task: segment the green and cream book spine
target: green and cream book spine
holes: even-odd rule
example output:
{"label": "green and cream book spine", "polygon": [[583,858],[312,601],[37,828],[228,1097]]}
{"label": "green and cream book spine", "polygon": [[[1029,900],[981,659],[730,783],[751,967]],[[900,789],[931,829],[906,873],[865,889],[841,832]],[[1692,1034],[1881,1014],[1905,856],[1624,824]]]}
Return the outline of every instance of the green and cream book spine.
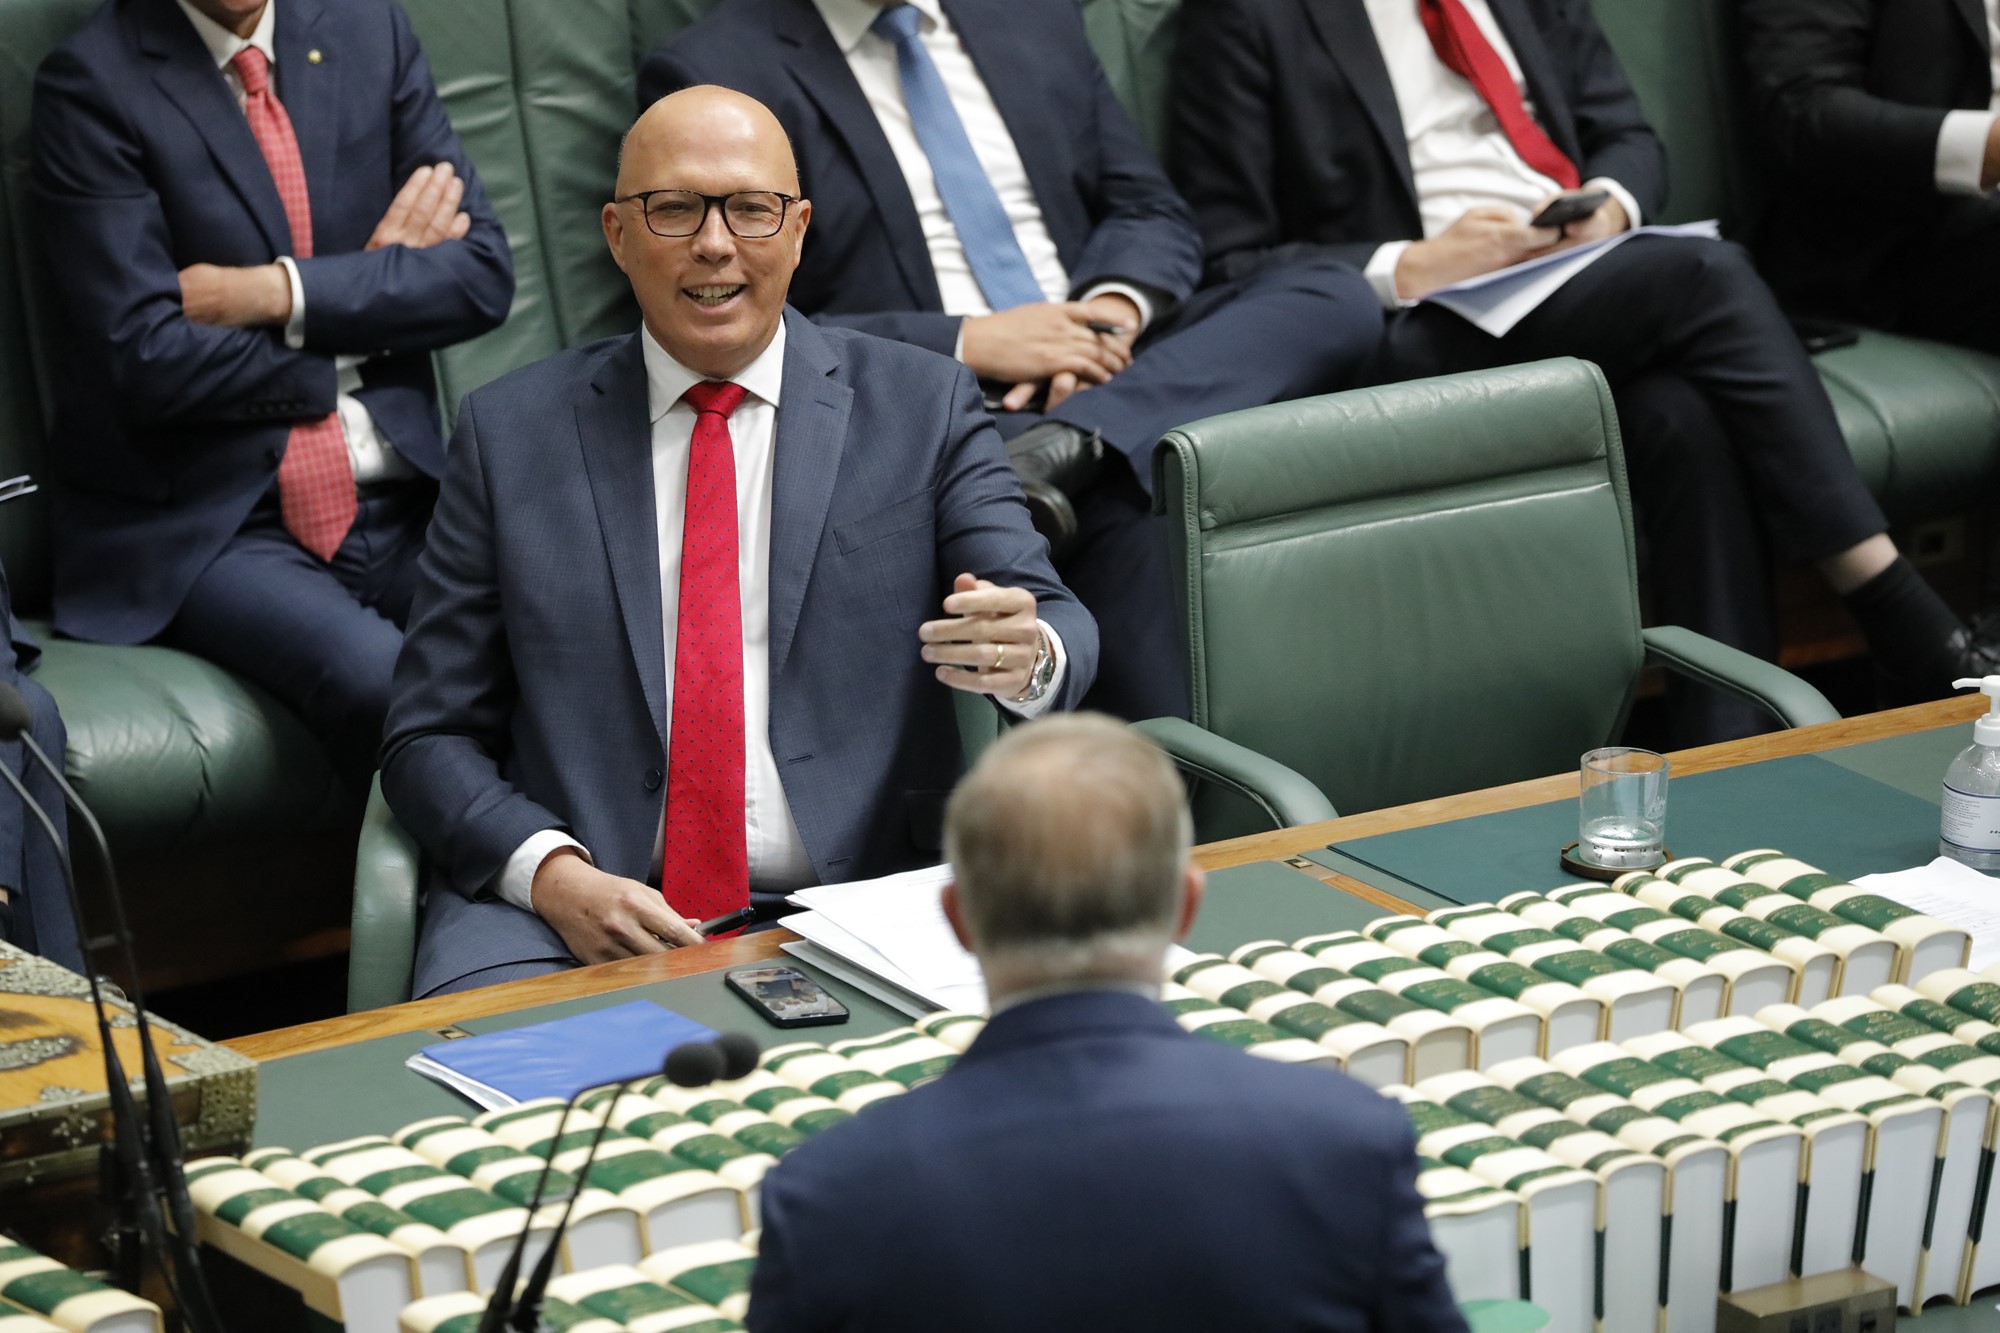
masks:
{"label": "green and cream book spine", "polygon": [[[538,1187],[547,1175],[539,1221],[553,1228],[563,1209],[547,1201],[565,1199],[577,1183],[568,1172],[550,1169],[548,1163],[459,1116],[429,1118],[407,1125],[391,1136],[393,1141],[441,1169],[465,1179],[505,1203],[525,1207],[534,1201]],[[638,1209],[593,1186],[580,1194],[563,1239],[565,1259],[574,1267],[633,1261],[645,1250],[645,1226]]]}
{"label": "green and cream book spine", "polygon": [[[304,1150],[300,1156],[311,1165],[437,1229],[473,1255],[473,1277],[478,1291],[490,1290],[517,1235],[531,1222],[526,1208],[508,1204],[458,1174],[445,1170],[383,1136],[370,1135]],[[553,1226],[546,1213],[531,1224],[531,1244],[536,1254],[549,1241]]]}
{"label": "green and cream book spine", "polygon": [[1512,1192],[1491,1186],[1472,1173],[1433,1158],[1419,1155],[1416,1182],[1433,1242],[1445,1260],[1448,1284],[1458,1301],[1521,1299],[1521,1202]]}
{"label": "green and cream book spine", "polygon": [[472,1252],[432,1226],[386,1204],[374,1196],[350,1186],[283,1148],[268,1148],[246,1153],[242,1164],[262,1174],[269,1182],[309,1199],[346,1220],[391,1242],[411,1255],[416,1264],[419,1294],[426,1296],[470,1289],[477,1285]]}
{"label": "green and cream book spine", "polygon": [[67,1333],[162,1333],[162,1311],[153,1303],[75,1271],[26,1246],[0,1239],[0,1307],[1,1311],[10,1306],[53,1323]]}
{"label": "green and cream book spine", "polygon": [[1877,989],[1870,995],[1879,1002],[1938,1031],[1951,1034],[1958,1040],[1989,1055],[2000,1055],[2000,1026],[1926,996],[1906,985],[1891,984]]}
{"label": "green and cream book spine", "polygon": [[721,1311],[728,1318],[741,1320],[748,1307],[751,1277],[755,1262],[755,1250],[740,1241],[717,1241],[669,1249],[648,1257],[637,1266],[647,1277]]}
{"label": "green and cream book spine", "polygon": [[13,1312],[11,1307],[0,1305],[0,1333],[65,1333],[60,1327],[34,1314]]}
{"label": "green and cream book spine", "polygon": [[309,1199],[274,1184],[268,1177],[232,1158],[207,1158],[187,1165],[186,1177],[200,1241],[255,1269],[287,1289],[297,1292],[306,1306],[349,1333],[368,1333],[392,1326],[401,1310],[420,1294],[413,1256],[395,1244],[342,1218]]}
{"label": "green and cream book spine", "polygon": [[1670,1217],[1660,1293],[1665,1333],[1714,1333],[1716,1293],[1723,1270],[1731,1158],[1724,1144],[1688,1132],[1675,1122],[1643,1110],[1624,1099],[1566,1073],[1536,1056],[1501,1064],[1486,1072],[1497,1085],[1506,1087],[1660,1161],[1667,1171],[1663,1206]]}
{"label": "green and cream book spine", "polygon": [[[709,1123],[667,1108],[652,1098],[628,1091],[613,1100],[611,1088],[587,1094],[580,1105],[599,1116],[607,1117],[616,1131],[648,1143],[678,1159],[713,1172],[737,1190],[743,1206],[736,1233],[759,1224],[761,1181],[778,1159],[770,1153],[756,1151]],[[689,1234],[665,1239],[665,1245],[719,1237]],[[664,1244],[649,1244],[647,1249],[664,1248]]]}
{"label": "green and cream book spine", "polygon": [[[505,1143],[573,1175],[588,1168],[583,1182],[606,1192],[637,1215],[643,1254],[674,1244],[740,1236],[750,1214],[743,1187],[681,1153],[660,1149],[644,1138],[605,1127],[599,1115],[579,1107],[571,1111],[559,1139],[556,1131],[563,1118],[563,1101],[542,1099],[480,1114],[472,1123]],[[604,1259],[571,1265],[580,1269],[619,1259]],[[696,1135],[720,1138],[704,1126],[695,1126]]]}
{"label": "green and cream book spine", "polygon": [[654,1280],[633,1266],[608,1266],[598,1269],[555,1277],[548,1286],[548,1294],[591,1314],[615,1320],[629,1333],[725,1333],[742,1327],[714,1307],[695,1300]]}
{"label": "green and cream book spine", "polygon": [[1609,1135],[1572,1121],[1563,1113],[1501,1085],[1474,1070],[1436,1076],[1415,1088],[1419,1096],[1488,1125],[1503,1137],[1542,1150],[1568,1166],[1590,1173],[1598,1181],[1596,1321],[1602,1333],[1654,1333],[1662,1317],[1667,1242],[1666,1167],[1658,1157],[1635,1151]]}
{"label": "green and cream book spine", "polygon": [[1552,901],[1703,965],[1725,978],[1724,1013],[1747,1015],[1766,1004],[1784,1002],[1795,992],[1797,975],[1792,965],[1739,941],[1702,928],[1612,889],[1592,885],[1552,890],[1548,896]]}
{"label": "green and cream book spine", "polygon": [[1303,938],[1295,943],[1296,950],[1326,965],[1447,1015],[1466,1026],[1473,1035],[1472,1062],[1475,1068],[1542,1051],[1546,1035],[1543,1016],[1525,1005],[1413,959],[1349,930]]}
{"label": "green and cream book spine", "polygon": [[1214,954],[1198,955],[1173,972],[1171,979],[1203,998],[1237,1010],[1279,1030],[1326,1047],[1338,1055],[1344,1072],[1376,1088],[1407,1080],[1411,1056],[1410,1043],[1379,1024],[1360,1018]]}
{"label": "green and cream book spine", "polygon": [[[1624,1049],[1676,1075],[1696,1081],[1708,1089],[1798,1128],[1806,1139],[1799,1182],[1801,1207],[1792,1264],[1798,1276],[1811,1276],[1847,1267],[1855,1252],[1868,1179],[1871,1128],[1866,1118],[1794,1087],[1682,1033],[1663,1033],[1632,1040]],[[1755,1020],[1718,1020],[1753,1024]]]}
{"label": "green and cream book spine", "polygon": [[1632,1035],[1671,1029],[1679,996],[1675,986],[1643,969],[1526,922],[1511,913],[1485,905],[1432,911],[1428,918],[1432,924],[1554,978],[1571,983],[1603,1004],[1606,1018],[1600,1037],[1616,1041]]}
{"label": "green and cream book spine", "polygon": [[782,1125],[809,1137],[850,1118],[853,1113],[830,1099],[804,1090],[760,1067],[738,1080],[721,1082],[711,1086],[711,1091],[770,1117]]}
{"label": "green and cream book spine", "polygon": [[[478,1333],[488,1298],[474,1293],[458,1293],[420,1300],[404,1308],[399,1323],[401,1333]],[[623,1326],[616,1321],[592,1314],[551,1296],[545,1299],[541,1312],[541,1329],[546,1333],[625,1333]]]}
{"label": "green and cream book spine", "polygon": [[1895,942],[1878,931],[1786,894],[1705,859],[1684,857],[1659,869],[1659,876],[1721,904],[1808,939],[1832,951],[1838,958],[1833,995],[1862,994],[1894,979],[1901,965],[1901,952]]}
{"label": "green and cream book spine", "polygon": [[1292,1036],[1241,1011],[1212,1001],[1170,980],[1162,985],[1161,1000],[1182,1028],[1238,1048],[1254,1056],[1282,1063],[1296,1063],[1337,1070],[1342,1066],[1339,1054],[1305,1038]]}
{"label": "green and cream book spine", "polygon": [[928,1015],[916,1022],[917,1028],[962,1054],[969,1049],[986,1024],[986,1018],[982,1015],[947,1011]]}
{"label": "green and cream book spine", "polygon": [[1599,1292],[1596,1261],[1598,1184],[1592,1175],[1568,1166],[1549,1154],[1494,1133],[1491,1127],[1423,1097],[1407,1085],[1394,1085],[1383,1092],[1403,1103],[1416,1132],[1418,1153],[1461,1167],[1489,1184],[1508,1190],[1521,1200],[1523,1224],[1520,1239],[1524,1298],[1540,1306],[1550,1317],[1550,1329],[1592,1329]]}
{"label": "green and cream book spine", "polygon": [[910,1089],[941,1076],[959,1058],[957,1050],[914,1028],[905,1028],[872,1037],[829,1042],[828,1049],[859,1066]]}
{"label": "green and cream book spine", "polygon": [[1645,905],[1677,917],[1787,963],[1793,970],[1792,990],[1787,1000],[1815,1003],[1833,994],[1841,960],[1833,951],[1791,931],[1715,901],[1648,872],[1633,872],[1617,880],[1613,887]]}
{"label": "green and cream book spine", "polygon": [[[1866,1270],[1897,1285],[1899,1303],[1909,1305],[1923,1285],[1931,1201],[1938,1186],[1947,1127],[1944,1106],[1836,1053],[1837,1043],[1858,1039],[1791,1004],[1760,1010],[1754,1025],[1727,1019],[1689,1031],[1689,1035],[1786,1082],[1867,1117],[1871,1124],[1869,1200],[1859,1252]],[[1978,1117],[1972,1140],[1975,1153],[1988,1110],[1984,1103],[1969,1110]],[[1949,1257],[1954,1285],[1961,1256]],[[1887,1052],[1879,1044],[1868,1043],[1874,1052]]]}
{"label": "green and cream book spine", "polygon": [[1606,1022],[1605,1005],[1572,983],[1561,981],[1418,918],[1394,915],[1368,924],[1363,935],[1403,955],[1521,1003],[1542,1016],[1544,1037],[1541,1053],[1599,1039]]}
{"label": "green and cream book spine", "polygon": [[1893,981],[1908,985],[1939,970],[1965,967],[1970,955],[1971,937],[1967,929],[1927,916],[1881,895],[1866,891],[1773,849],[1757,849],[1724,859],[1724,867],[1806,903],[1877,931],[1894,942],[1900,954]]}
{"label": "green and cream book spine", "polygon": [[671,1111],[708,1125],[719,1134],[727,1135],[752,1152],[779,1158],[805,1140],[805,1134],[733,1099],[716,1095],[712,1087],[681,1088],[660,1077],[638,1085],[635,1091],[661,1109]]}
{"label": "green and cream book spine", "polygon": [[1805,1139],[1798,1130],[1639,1058],[1608,1042],[1561,1052],[1551,1059],[1561,1070],[1681,1125],[1687,1131],[1724,1143],[1732,1158],[1725,1208],[1724,1290],[1733,1291],[1767,1285],[1789,1275],[1796,1233],[1798,1186]]}
{"label": "green and cream book spine", "polygon": [[1728,978],[1703,964],[1632,935],[1532,892],[1521,892],[1502,899],[1495,906],[1527,923],[1645,972],[1674,987],[1675,995],[1670,1029],[1722,1015]]}
{"label": "green and cream book spine", "polygon": [[799,1042],[768,1048],[761,1057],[761,1067],[802,1090],[827,1098],[843,1109],[855,1111],[883,1098],[900,1094],[906,1090],[903,1084],[863,1068],[816,1043]]}
{"label": "green and cream book spine", "polygon": [[1229,955],[1230,961],[1352,1017],[1377,1024],[1408,1044],[1410,1073],[1403,1081],[1466,1067],[1472,1064],[1473,1033],[1466,1024],[1329,965],[1276,940],[1262,940],[1243,945]]}

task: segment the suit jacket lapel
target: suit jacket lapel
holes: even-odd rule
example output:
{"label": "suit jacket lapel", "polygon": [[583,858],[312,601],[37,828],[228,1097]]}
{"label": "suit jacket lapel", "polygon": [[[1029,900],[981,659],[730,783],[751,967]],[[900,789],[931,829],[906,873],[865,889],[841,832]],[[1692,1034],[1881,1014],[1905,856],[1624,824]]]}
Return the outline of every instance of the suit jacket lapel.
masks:
{"label": "suit jacket lapel", "polygon": [[[1955,0],[1954,6],[1966,23],[1968,32],[1976,41],[1982,56],[1990,56],[1992,38],[1989,29],[1987,17],[1983,0]],[[1982,65],[1990,66],[1989,60],[1982,60]]]}
{"label": "suit jacket lapel", "polygon": [[155,0],[132,10],[136,38],[141,51],[151,58],[153,78],[167,98],[185,115],[206,144],[219,169],[241,199],[275,254],[291,254],[290,228],[270,172],[229,87],[197,33],[172,0]]}
{"label": "suit jacket lapel", "polygon": [[665,679],[660,577],[647,382],[640,337],[636,332],[609,352],[575,405],[575,420],[626,637],[661,747],[665,746]]}
{"label": "suit jacket lapel", "polygon": [[1532,21],[1519,0],[1489,0],[1490,7],[1521,68],[1529,97],[1537,113],[1537,120],[1555,143],[1583,174],[1584,163],[1572,113]]}
{"label": "suit jacket lapel", "polygon": [[[791,51],[785,62],[788,72],[826,116],[849,150],[887,231],[888,246],[918,308],[940,311],[941,299],[920,222],[896,158],[847,62],[810,0],[776,0],[777,37]],[[814,186],[809,175],[802,183],[809,196]]]}
{"label": "suit jacket lapel", "polygon": [[769,607],[769,671],[774,693],[791,649],[841,463],[854,390],[831,376],[840,363],[831,343],[816,327],[788,307],[782,404],[778,414],[774,448]]}
{"label": "suit jacket lapel", "polygon": [[[942,8],[978,71],[1015,144],[1030,146],[1019,153],[1031,186],[1046,218],[1051,216],[1049,204],[1068,188],[1064,170],[1069,154],[1050,150],[1072,137],[1050,120],[1051,102],[1038,93],[1039,80],[1024,76],[1035,69],[1036,58],[1032,47],[1023,44],[1024,25],[1004,21],[1004,10],[990,9],[967,0],[944,0]],[[1054,237],[1066,265],[1074,262],[1085,237]]]}
{"label": "suit jacket lapel", "polygon": [[[294,127],[315,218],[315,234],[319,232],[318,220],[329,215],[329,205],[335,187],[336,150],[338,141],[339,93],[342,66],[336,52],[324,49],[333,35],[322,23],[319,0],[287,0],[277,9],[274,38],[279,96]],[[309,58],[309,54],[321,56],[317,63]]]}
{"label": "suit jacket lapel", "polygon": [[1362,0],[1308,0],[1307,14],[1321,41],[1346,76],[1367,111],[1370,120],[1394,166],[1413,217],[1418,203],[1408,152],[1408,139],[1387,67]]}

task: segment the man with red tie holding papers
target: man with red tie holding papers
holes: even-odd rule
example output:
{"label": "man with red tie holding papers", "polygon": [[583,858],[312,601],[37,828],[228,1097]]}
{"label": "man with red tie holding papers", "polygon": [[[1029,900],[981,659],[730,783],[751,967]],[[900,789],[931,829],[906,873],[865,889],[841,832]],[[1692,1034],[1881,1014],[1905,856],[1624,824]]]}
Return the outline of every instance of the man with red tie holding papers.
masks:
{"label": "man with red tie holding papers", "polygon": [[781,126],[753,99],[699,86],[657,102],[629,132],[603,230],[645,316],[641,330],[530,365],[469,395],[459,418],[391,707],[382,764],[389,803],[437,862],[417,957],[414,994],[436,994],[699,941],[694,924],[746,905],[775,915],[786,892],[815,883],[875,876],[939,860],[943,802],[963,766],[951,691],[983,692],[1018,717],[1072,705],[1089,686],[1097,655],[1096,625],[1055,576],[970,371],[941,355],[867,335],[815,327],[784,305],[810,216]]}

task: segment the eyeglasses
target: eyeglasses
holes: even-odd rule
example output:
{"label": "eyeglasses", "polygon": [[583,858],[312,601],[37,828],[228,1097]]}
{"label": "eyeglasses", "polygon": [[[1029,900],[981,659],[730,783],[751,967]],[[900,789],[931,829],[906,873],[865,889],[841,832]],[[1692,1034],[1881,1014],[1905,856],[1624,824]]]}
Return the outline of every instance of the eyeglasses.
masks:
{"label": "eyeglasses", "polygon": [[739,191],[723,195],[709,195],[687,190],[662,189],[638,192],[614,199],[614,203],[640,201],[648,230],[663,238],[682,238],[695,235],[705,226],[711,208],[719,204],[727,229],[739,239],[762,239],[776,234],[783,226],[789,205],[799,198],[774,191]]}

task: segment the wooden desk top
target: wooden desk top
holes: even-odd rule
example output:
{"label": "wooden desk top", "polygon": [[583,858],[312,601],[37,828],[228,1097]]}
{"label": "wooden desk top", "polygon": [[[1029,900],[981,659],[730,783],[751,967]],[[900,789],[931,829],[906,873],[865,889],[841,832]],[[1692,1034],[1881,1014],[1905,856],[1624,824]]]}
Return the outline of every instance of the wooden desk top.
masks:
{"label": "wooden desk top", "polygon": [[[776,930],[692,948],[596,965],[539,978],[249,1035],[226,1044],[256,1060],[271,1060],[403,1032],[434,1029],[479,1016],[552,1003],[779,957],[781,944],[796,936]],[[1410,911],[1409,905],[1371,886],[1300,857],[1332,843],[1577,796],[1578,778],[1572,772],[1206,845],[1197,850],[1197,862],[1209,870],[1277,859],[1391,912]],[[1801,755],[1970,721],[1987,710],[1984,697],[1972,695],[1674,753],[1674,774],[1683,776],[1793,755]]]}

